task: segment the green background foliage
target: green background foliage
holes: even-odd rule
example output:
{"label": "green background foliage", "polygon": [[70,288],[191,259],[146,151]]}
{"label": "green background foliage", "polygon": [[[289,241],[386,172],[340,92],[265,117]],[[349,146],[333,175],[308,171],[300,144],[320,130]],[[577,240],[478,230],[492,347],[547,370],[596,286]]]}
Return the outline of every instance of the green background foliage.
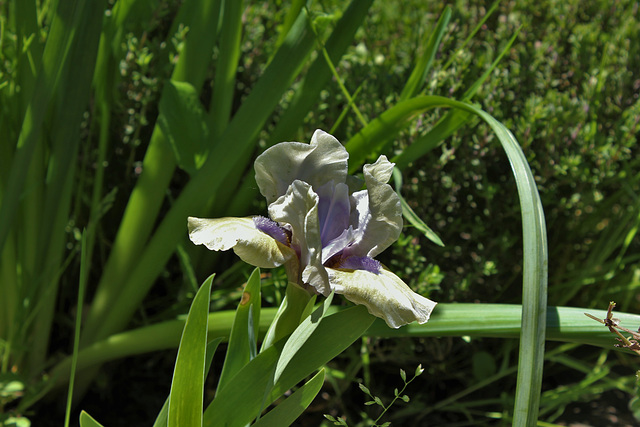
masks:
{"label": "green background foliage", "polygon": [[[89,13],[93,21],[79,22],[77,10],[58,17],[56,2],[15,2],[0,4],[2,26],[0,68],[0,198],[21,200],[16,228],[8,231],[7,246],[18,249],[2,252],[2,299],[14,301],[2,316],[11,317],[22,299],[6,285],[17,280],[5,266],[21,264],[24,284],[45,278],[27,291],[31,300],[49,300],[18,319],[51,326],[9,349],[26,363],[17,376],[2,377],[24,385],[35,402],[51,384],[41,375],[72,351],[83,229],[88,228],[88,303],[104,298],[107,303],[90,305],[83,341],[86,351],[102,352],[90,345],[124,327],[143,328],[187,313],[201,281],[215,271],[211,311],[235,310],[252,269],[230,254],[211,255],[185,244],[186,229],[162,225],[208,157],[231,155],[241,165],[221,182],[201,179],[191,192],[195,211],[233,215],[264,212],[265,206],[243,174],[251,175],[249,158],[268,145],[284,140],[308,141],[315,128],[329,130],[344,143],[401,99],[404,88],[446,3],[435,1],[374,1],[359,28],[355,25],[329,41],[345,11],[343,1],[309,2],[318,39],[324,40],[341,82],[313,62],[324,63],[312,30],[294,23],[297,2],[238,2],[227,11],[236,19],[216,22],[218,2],[174,1],[107,2],[109,13]],[[460,99],[487,69],[492,71],[470,101],[489,113],[514,133],[530,163],[545,210],[549,239],[549,305],[604,309],[612,299],[623,312],[640,312],[640,268],[637,232],[640,216],[637,136],[640,132],[640,27],[637,1],[501,1],[473,37],[466,39],[493,7],[490,2],[462,0],[451,3],[451,17],[421,93]],[[415,228],[407,226],[398,242],[379,258],[414,289],[441,303],[522,303],[522,221],[512,172],[494,133],[483,121],[472,117],[464,127],[403,168],[402,197],[446,244],[439,248]],[[350,426],[366,425],[379,416],[357,384],[363,383],[386,403],[393,400],[399,369],[411,371],[420,363],[426,371],[407,388],[410,404],[396,404],[383,419],[398,425],[511,425],[518,351],[518,340],[490,338],[501,334],[434,337],[414,330],[404,336],[373,334],[357,342],[325,367],[325,388],[300,421],[316,425],[324,414],[346,417]],[[547,343],[539,419],[549,424],[578,421],[591,425],[623,425],[634,422],[627,404],[636,393],[635,360],[629,354],[571,343]],[[78,405],[105,425],[142,425],[154,420],[169,392],[177,343],[167,343],[168,350],[123,359],[76,378],[95,378]],[[384,149],[389,158],[398,157],[442,118],[446,109],[422,112]],[[17,171],[24,176],[26,192],[7,186],[18,139],[29,145],[42,138],[30,166]],[[247,101],[269,65],[283,73],[280,87],[266,86],[261,94],[272,101],[242,112],[243,121],[229,122]],[[60,425],[61,402],[45,398],[23,412],[36,425]],[[162,236],[183,233],[175,255],[150,252],[145,258],[152,267],[135,269],[155,232],[167,230]],[[285,294],[286,278],[280,269],[262,275],[263,305],[278,306]],[[132,319],[117,314],[119,287],[140,293],[141,304],[129,308]],[[289,26],[298,32],[299,52],[278,62],[277,54]],[[130,194],[143,189],[155,200],[128,208],[141,216],[122,226]],[[1,379],[0,403],[9,416],[14,415],[15,383]],[[218,357],[205,386],[205,405],[210,401],[225,359]],[[56,19],[77,27],[83,44],[73,45],[54,25]],[[185,133],[209,141],[224,140],[228,147],[209,145],[175,145]],[[122,230],[127,247],[120,260],[109,260]],[[519,29],[514,43],[494,70],[491,65]],[[47,79],[35,76],[41,60],[54,71]],[[23,127],[21,117],[31,114],[45,126]],[[95,67],[86,53],[92,43],[100,46]],[[160,341],[149,331],[127,342]],[[229,331],[232,318],[221,313],[217,323]],[[1,373],[11,373],[5,346]],[[340,83],[349,92],[360,115],[354,113]],[[65,181],[64,171],[74,169],[76,179]],[[61,39],[43,52],[44,40]],[[271,318],[263,307],[260,327]],[[343,41],[345,56],[333,55]],[[243,150],[232,143],[252,140]],[[102,38],[98,41],[99,20],[104,20]],[[219,45],[237,46],[237,50],[220,50]],[[319,83],[319,98],[309,95]],[[214,189],[217,200],[205,206]],[[306,72],[326,79],[305,79]],[[37,97],[27,98],[35,86]]]}

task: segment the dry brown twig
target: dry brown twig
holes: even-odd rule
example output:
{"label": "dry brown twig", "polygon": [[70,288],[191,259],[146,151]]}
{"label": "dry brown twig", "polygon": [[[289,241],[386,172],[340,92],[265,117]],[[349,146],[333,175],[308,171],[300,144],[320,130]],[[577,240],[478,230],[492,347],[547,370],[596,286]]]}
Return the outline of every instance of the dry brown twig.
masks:
{"label": "dry brown twig", "polygon": [[[604,320],[588,313],[583,313],[588,317],[601,323],[608,327],[610,331],[618,336],[617,340],[623,344],[615,344],[616,347],[628,348],[629,350],[633,351],[640,356],[640,327],[638,331],[633,331],[619,325],[620,321],[619,319],[613,318],[613,310],[616,306],[616,302],[610,301],[607,312],[607,316]],[[629,338],[625,337],[620,331],[623,331],[632,335]]]}

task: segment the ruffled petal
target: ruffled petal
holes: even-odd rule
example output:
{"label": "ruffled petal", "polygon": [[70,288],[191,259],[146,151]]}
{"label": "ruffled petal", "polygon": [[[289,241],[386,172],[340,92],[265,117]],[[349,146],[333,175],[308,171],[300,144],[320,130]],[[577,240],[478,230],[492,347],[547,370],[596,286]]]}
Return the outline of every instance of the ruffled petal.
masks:
{"label": "ruffled petal", "polygon": [[364,305],[371,314],[384,319],[389,327],[398,328],[414,321],[422,324],[427,322],[436,303],[412,291],[398,276],[383,268],[378,274],[363,270],[327,269],[332,290],[343,295],[353,303]]}
{"label": "ruffled petal", "polygon": [[310,144],[295,142],[285,142],[274,145],[263,152],[255,161],[256,181],[262,194],[266,199],[269,205],[285,194],[290,184],[295,180],[299,180],[309,183],[313,188],[317,188],[332,180],[336,182],[345,182],[348,170],[348,152],[336,138],[322,130],[316,130],[312,137]]}
{"label": "ruffled petal", "polygon": [[299,279],[304,283],[311,285],[320,293],[326,296],[330,293],[328,277],[322,262],[322,246],[318,213],[319,198],[310,185],[306,182],[295,180],[289,187],[286,193],[269,206],[269,214],[270,218],[282,224],[289,224],[292,235],[292,247],[299,252],[300,266],[302,270],[301,278],[289,278],[294,282]]}
{"label": "ruffled petal", "polygon": [[356,240],[352,246],[345,250],[346,254],[350,255],[374,257],[383,251],[399,238],[402,228],[402,210],[399,197],[387,182],[391,175],[394,165],[387,160],[386,156],[380,156],[376,163],[363,166],[366,189],[352,194],[352,205],[351,223],[356,231]]}
{"label": "ruffled petal", "polygon": [[295,251],[257,228],[253,218],[238,218],[230,217],[211,219],[188,217],[189,237],[194,244],[204,244],[209,250],[225,251],[233,248],[234,252],[244,261],[254,266],[262,268],[273,268],[284,264],[296,256]]}
{"label": "ruffled petal", "polygon": [[368,164],[364,165],[363,169],[365,174],[365,183],[366,181],[366,177],[368,174],[371,178],[380,183],[385,184],[388,182],[393,172],[394,163],[389,162],[386,156],[381,155],[374,164]]}

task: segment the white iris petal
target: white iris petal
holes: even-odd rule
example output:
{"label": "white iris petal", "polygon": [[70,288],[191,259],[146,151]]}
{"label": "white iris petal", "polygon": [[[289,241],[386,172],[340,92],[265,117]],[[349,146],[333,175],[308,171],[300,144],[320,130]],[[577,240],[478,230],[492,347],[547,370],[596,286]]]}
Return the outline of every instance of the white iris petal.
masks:
{"label": "white iris petal", "polygon": [[256,228],[253,218],[234,218],[230,217],[213,219],[207,219],[188,217],[189,236],[193,243],[198,245],[203,244],[210,250],[221,251],[232,249],[244,261],[252,265],[262,268],[272,268],[280,266],[296,256],[295,251]]}
{"label": "white iris petal", "polygon": [[285,142],[274,145],[263,152],[255,161],[256,181],[262,194],[269,205],[286,193],[289,186],[295,180],[300,180],[308,183],[314,188],[318,188],[330,181],[345,182],[348,170],[348,153],[339,141],[331,135],[321,130],[316,130],[309,144],[294,142]]}
{"label": "white iris petal", "polygon": [[378,274],[363,270],[348,270],[328,268],[329,279],[335,292],[344,296],[353,303],[364,305],[371,314],[384,319],[388,326],[396,328],[415,321],[422,324],[427,322],[436,303],[414,292],[398,276],[383,268]]}

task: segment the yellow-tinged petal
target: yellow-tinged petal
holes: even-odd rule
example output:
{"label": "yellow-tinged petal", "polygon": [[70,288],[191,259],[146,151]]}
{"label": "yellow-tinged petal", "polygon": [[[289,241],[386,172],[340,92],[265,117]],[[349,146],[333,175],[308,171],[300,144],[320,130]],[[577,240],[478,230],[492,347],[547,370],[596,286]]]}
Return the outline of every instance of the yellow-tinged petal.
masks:
{"label": "yellow-tinged petal", "polygon": [[211,219],[188,217],[189,237],[194,244],[204,244],[209,250],[224,251],[233,248],[234,252],[244,261],[254,266],[262,268],[273,268],[284,264],[296,255],[293,249],[279,242],[257,228],[252,217],[238,218],[230,217]]}
{"label": "yellow-tinged petal", "polygon": [[351,302],[364,305],[371,314],[384,319],[389,327],[398,328],[414,321],[422,324],[427,322],[436,303],[412,291],[398,276],[383,268],[378,274],[363,270],[354,270],[326,268],[332,290],[343,295]]}

